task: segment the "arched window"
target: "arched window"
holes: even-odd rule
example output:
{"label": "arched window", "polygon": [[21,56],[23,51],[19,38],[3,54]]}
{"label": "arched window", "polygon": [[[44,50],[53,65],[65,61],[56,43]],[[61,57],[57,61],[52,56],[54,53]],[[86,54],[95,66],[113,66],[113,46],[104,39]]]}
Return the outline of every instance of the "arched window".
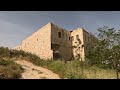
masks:
{"label": "arched window", "polygon": [[79,39],[79,35],[76,35],[76,39],[78,40]]}
{"label": "arched window", "polygon": [[61,32],[58,32],[58,38],[61,38]]}
{"label": "arched window", "polygon": [[71,38],[69,36],[69,42]]}

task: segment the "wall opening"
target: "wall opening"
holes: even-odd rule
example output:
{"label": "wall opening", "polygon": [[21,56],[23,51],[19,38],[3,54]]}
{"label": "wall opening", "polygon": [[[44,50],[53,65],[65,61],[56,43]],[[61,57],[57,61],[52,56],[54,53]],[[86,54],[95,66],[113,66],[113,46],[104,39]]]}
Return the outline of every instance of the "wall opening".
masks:
{"label": "wall opening", "polygon": [[59,50],[60,46],[59,44],[55,44],[51,43],[51,49],[54,50]]}
{"label": "wall opening", "polygon": [[61,38],[61,32],[58,32],[58,38]]}
{"label": "wall opening", "polygon": [[76,39],[79,40],[79,35],[76,35]]}
{"label": "wall opening", "polygon": [[51,43],[51,50],[53,50],[53,59],[61,59],[61,55],[59,50],[60,46],[59,44],[55,44]]}
{"label": "wall opening", "polygon": [[61,56],[59,51],[55,50],[53,52],[53,57],[54,61],[56,59],[61,59]]}
{"label": "wall opening", "polygon": [[70,38],[69,36],[69,40],[70,42]]}

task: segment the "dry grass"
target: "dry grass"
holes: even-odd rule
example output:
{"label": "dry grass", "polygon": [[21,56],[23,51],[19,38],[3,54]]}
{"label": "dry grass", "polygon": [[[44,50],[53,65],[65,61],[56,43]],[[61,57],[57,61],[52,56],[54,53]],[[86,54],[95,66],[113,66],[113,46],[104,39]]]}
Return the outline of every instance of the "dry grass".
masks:
{"label": "dry grass", "polygon": [[[114,70],[107,69],[103,69],[96,67],[90,67],[89,69],[85,69],[84,72],[84,73],[87,77],[89,79],[116,79],[116,74]],[[120,77],[120,72],[119,75]]]}
{"label": "dry grass", "polygon": [[80,62],[78,61],[71,61],[66,63],[66,64],[61,61],[55,61],[51,62],[48,66],[48,68],[56,73],[57,73],[59,74],[61,78],[76,79],[116,79],[116,75],[115,71],[110,69],[106,69],[100,68],[96,66],[88,66],[90,67],[86,66],[88,67],[84,66],[83,68],[83,72],[82,73],[82,68],[80,66]]}

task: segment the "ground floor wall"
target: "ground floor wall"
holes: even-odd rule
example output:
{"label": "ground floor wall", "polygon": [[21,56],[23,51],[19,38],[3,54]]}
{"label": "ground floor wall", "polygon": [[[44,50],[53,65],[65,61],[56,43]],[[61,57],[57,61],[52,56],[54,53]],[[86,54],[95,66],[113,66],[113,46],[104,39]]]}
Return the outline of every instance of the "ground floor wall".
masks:
{"label": "ground floor wall", "polygon": [[53,59],[53,51],[48,48],[42,47],[39,46],[39,44],[35,45],[32,45],[30,44],[25,47],[23,42],[21,46],[23,47],[21,49],[26,52],[28,52],[34,54],[38,56],[42,59],[46,60],[49,59]]}
{"label": "ground floor wall", "polygon": [[[53,58],[56,59],[68,60],[72,59],[72,48],[71,47],[67,47],[60,45],[55,44],[55,46],[54,44],[52,48],[53,52]],[[56,54],[55,55],[55,53],[56,53]]]}

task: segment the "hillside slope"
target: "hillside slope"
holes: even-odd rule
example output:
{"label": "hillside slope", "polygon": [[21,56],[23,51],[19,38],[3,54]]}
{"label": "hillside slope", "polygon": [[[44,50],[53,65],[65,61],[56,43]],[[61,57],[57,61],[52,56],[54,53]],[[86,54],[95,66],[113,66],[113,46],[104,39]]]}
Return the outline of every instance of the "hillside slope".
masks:
{"label": "hillside slope", "polygon": [[31,63],[27,61],[21,60],[17,61],[16,62],[16,63],[21,65],[24,70],[23,74],[22,72],[22,77],[20,78],[25,79],[60,79],[58,75],[47,69],[39,66],[36,66]]}

